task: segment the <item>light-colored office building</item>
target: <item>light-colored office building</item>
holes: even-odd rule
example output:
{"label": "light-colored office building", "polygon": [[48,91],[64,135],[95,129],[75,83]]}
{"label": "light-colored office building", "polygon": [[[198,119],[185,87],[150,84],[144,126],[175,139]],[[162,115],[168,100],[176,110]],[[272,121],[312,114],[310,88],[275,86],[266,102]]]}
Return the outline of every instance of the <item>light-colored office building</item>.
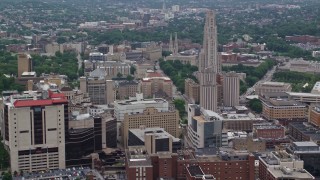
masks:
{"label": "light-colored office building", "polygon": [[117,121],[123,121],[124,119],[125,114],[126,114],[130,115],[143,113],[146,108],[151,107],[155,108],[160,112],[166,112],[170,110],[169,102],[164,99],[160,98],[148,99],[144,99],[142,94],[137,93],[135,97],[131,97],[130,96],[128,100],[123,100],[115,101],[114,104],[114,114],[117,119]]}
{"label": "light-colored office building", "polygon": [[107,80],[102,76],[92,76],[88,77],[81,77],[80,80],[80,88],[81,92],[86,93],[87,93],[90,98],[92,103],[95,104],[112,104],[115,99],[114,82],[111,80]]}
{"label": "light-colored office building", "polygon": [[278,82],[263,82],[265,83],[258,84],[258,85],[255,89],[255,94],[258,95],[263,95],[264,93],[275,92],[291,92],[292,88],[290,83]]}
{"label": "light-colored office building", "polygon": [[240,83],[240,79],[237,73],[233,72],[230,72],[223,75],[223,105],[226,106],[230,107],[231,106],[238,106],[239,104]]}
{"label": "light-colored office building", "polygon": [[18,172],[23,171],[27,172],[40,171],[44,171],[50,169],[62,169],[66,167],[65,156],[65,133],[68,129],[66,125],[68,122],[68,110],[66,107],[68,102],[63,94],[51,94],[46,92],[39,94],[32,92],[28,94],[6,96],[3,100],[3,117],[4,133],[3,131],[4,144],[10,155],[11,172],[17,171]]}

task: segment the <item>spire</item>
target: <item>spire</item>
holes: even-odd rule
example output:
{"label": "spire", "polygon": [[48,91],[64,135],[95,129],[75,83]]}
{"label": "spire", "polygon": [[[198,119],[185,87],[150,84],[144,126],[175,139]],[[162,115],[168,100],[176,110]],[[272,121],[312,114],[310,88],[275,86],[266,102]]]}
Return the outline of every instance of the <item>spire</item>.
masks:
{"label": "spire", "polygon": [[177,32],[175,32],[175,36],[174,47],[174,54],[173,52],[174,55],[178,54],[178,43]]}
{"label": "spire", "polygon": [[169,51],[173,53],[174,52],[173,45],[172,36],[172,32],[170,35],[169,47]]}
{"label": "spire", "polygon": [[221,71],[221,66],[218,59],[217,48],[218,43],[217,42],[217,29],[215,15],[214,11],[210,10],[211,11],[208,11],[206,15],[206,19],[204,28],[203,47],[203,56],[204,56],[202,60],[204,62],[200,62],[200,69],[203,70],[203,68],[213,68],[214,73],[220,73]]}
{"label": "spire", "polygon": [[163,5],[162,9],[165,10],[166,8],[165,0],[163,0]]}

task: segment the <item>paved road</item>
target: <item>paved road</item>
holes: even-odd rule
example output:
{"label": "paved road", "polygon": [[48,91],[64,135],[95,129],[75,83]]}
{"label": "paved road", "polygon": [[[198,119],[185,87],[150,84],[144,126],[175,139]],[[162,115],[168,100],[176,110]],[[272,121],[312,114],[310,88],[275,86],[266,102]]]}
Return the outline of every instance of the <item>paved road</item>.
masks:
{"label": "paved road", "polygon": [[252,95],[254,93],[255,89],[257,86],[258,85],[262,83],[267,82],[272,80],[273,75],[276,71],[277,66],[274,66],[273,68],[266,73],[262,79],[255,83],[252,87],[248,88],[246,92],[240,96],[240,101],[244,101],[246,97],[247,96]]}

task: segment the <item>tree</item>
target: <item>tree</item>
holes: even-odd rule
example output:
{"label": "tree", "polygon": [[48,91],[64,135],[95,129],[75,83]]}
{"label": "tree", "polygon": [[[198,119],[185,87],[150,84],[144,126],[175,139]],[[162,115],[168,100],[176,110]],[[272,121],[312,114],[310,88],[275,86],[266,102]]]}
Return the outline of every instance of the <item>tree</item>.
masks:
{"label": "tree", "polygon": [[12,180],[12,177],[11,172],[5,172],[2,178],[2,180]]}
{"label": "tree", "polygon": [[169,56],[169,55],[173,53],[170,51],[162,51],[162,56],[165,57]]}
{"label": "tree", "polygon": [[130,74],[134,75],[134,74],[136,70],[135,66],[131,65],[133,66],[130,66]]}
{"label": "tree", "polygon": [[261,113],[262,111],[262,104],[260,100],[258,99],[253,99],[249,101],[248,104],[249,108],[255,112],[257,113]]}
{"label": "tree", "polygon": [[117,74],[118,79],[119,78],[123,77],[123,76],[119,71]]}
{"label": "tree", "polygon": [[130,75],[129,75],[125,78],[129,81],[135,80],[134,79],[134,77]]}
{"label": "tree", "polygon": [[185,106],[185,101],[181,99],[175,99],[173,102],[175,106],[175,107],[179,112],[180,118],[182,118],[186,115]]}
{"label": "tree", "polygon": [[67,41],[65,37],[59,37],[58,36],[57,41],[58,44],[62,44],[66,42],[67,42]]}

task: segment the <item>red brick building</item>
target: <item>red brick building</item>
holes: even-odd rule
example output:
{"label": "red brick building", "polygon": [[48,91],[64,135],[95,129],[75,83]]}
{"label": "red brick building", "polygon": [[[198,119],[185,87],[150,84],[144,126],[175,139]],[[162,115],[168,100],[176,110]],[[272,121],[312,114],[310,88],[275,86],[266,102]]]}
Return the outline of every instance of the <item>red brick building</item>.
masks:
{"label": "red brick building", "polygon": [[284,138],[285,136],[285,129],[282,125],[266,124],[256,124],[258,125],[254,125],[253,128],[254,137],[257,138],[268,138],[273,139]]}
{"label": "red brick building", "polygon": [[126,165],[128,180],[139,178],[147,178],[145,180],[162,178],[167,179],[174,179],[179,180],[194,179],[194,173],[190,173],[190,168],[188,172],[188,167],[193,166],[197,166],[200,168],[204,175],[212,175],[216,180],[233,179],[254,180],[254,163],[255,157],[251,154],[241,151],[236,151],[228,149],[223,151],[219,151],[219,153],[213,152],[210,154],[195,155],[194,151],[188,150],[178,151],[178,153],[172,153],[166,152],[148,155],[146,151],[141,150],[128,150],[126,156]]}

